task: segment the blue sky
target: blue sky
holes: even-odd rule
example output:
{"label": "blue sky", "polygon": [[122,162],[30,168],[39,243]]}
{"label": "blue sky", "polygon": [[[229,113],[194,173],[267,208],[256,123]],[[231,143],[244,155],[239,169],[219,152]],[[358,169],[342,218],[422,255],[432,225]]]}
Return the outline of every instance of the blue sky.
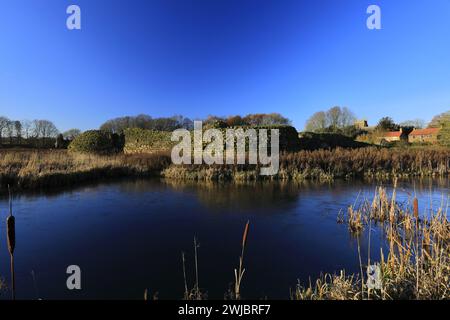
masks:
{"label": "blue sky", "polygon": [[[53,121],[61,131],[74,127],[84,129],[96,128],[106,120],[114,117],[144,113],[157,117],[181,114],[193,118],[205,117],[210,114],[229,115],[262,112],[279,112],[291,119],[298,129],[302,129],[306,120],[312,113],[337,105],[349,107],[360,118],[367,118],[371,125],[386,114],[398,121],[419,118],[430,120],[432,116],[450,109],[450,0],[415,1],[395,0],[168,0],[0,0],[0,114],[13,119],[45,118]],[[69,31],[66,27],[66,7],[71,4],[80,5],[82,12],[82,31]],[[366,29],[366,9],[371,4],[380,5],[382,12],[382,30],[375,31]]]}

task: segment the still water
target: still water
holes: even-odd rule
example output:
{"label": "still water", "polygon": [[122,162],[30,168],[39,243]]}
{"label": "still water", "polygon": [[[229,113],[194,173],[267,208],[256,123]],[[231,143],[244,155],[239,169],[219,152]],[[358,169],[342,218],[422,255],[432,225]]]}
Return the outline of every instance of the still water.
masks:
{"label": "still water", "polygon": [[[184,286],[181,252],[185,252],[188,285],[192,288],[194,280],[193,237],[197,237],[199,244],[199,285],[210,299],[222,299],[233,281],[235,268],[238,264],[243,228],[248,219],[251,224],[244,264],[246,268],[241,290],[244,299],[258,298],[289,299],[289,289],[295,287],[298,278],[305,284],[310,277],[314,279],[322,272],[333,272],[344,268],[349,272],[358,272],[359,266],[356,240],[349,234],[345,225],[337,223],[337,214],[359,199],[373,197],[376,184],[357,182],[336,182],[329,184],[259,183],[235,184],[182,183],[155,179],[124,181],[79,187],[74,189],[48,193],[15,195],[13,208],[16,219],[16,249],[15,253],[16,295],[18,299],[142,299],[145,288],[162,299],[182,299]],[[412,181],[399,183],[398,199],[405,202],[415,193],[419,199],[421,213],[431,206],[447,205],[450,184],[448,179],[436,181]],[[6,241],[7,197],[0,198],[0,276],[10,282],[9,256]],[[69,291],[66,286],[66,267],[77,264],[81,268],[82,291]],[[381,229],[375,228],[372,233],[371,247],[372,259],[379,258],[380,247],[384,245]],[[366,234],[360,241],[363,259],[367,260],[368,242]],[[9,298],[9,292],[0,292],[0,300]]]}

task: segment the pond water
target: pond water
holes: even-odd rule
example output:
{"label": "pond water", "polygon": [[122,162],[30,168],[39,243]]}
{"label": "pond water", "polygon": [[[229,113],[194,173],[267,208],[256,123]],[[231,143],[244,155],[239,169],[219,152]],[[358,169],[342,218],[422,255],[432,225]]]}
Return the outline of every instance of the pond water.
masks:
{"label": "pond water", "polygon": [[[124,181],[79,187],[74,189],[49,193],[16,195],[14,199],[14,211],[16,218],[16,249],[15,254],[16,294],[18,299],[142,299],[146,287],[151,295],[157,292],[160,299],[182,299],[184,286],[181,252],[185,252],[188,285],[192,288],[194,280],[193,237],[198,238],[199,285],[210,299],[222,299],[233,281],[235,268],[238,264],[243,229],[247,220],[251,223],[244,264],[246,268],[241,291],[244,299],[258,298],[289,299],[289,288],[294,288],[298,278],[304,283],[319,276],[321,272],[332,272],[345,269],[349,272],[358,272],[359,266],[356,240],[349,233],[345,224],[337,224],[337,214],[356,201],[356,197],[372,199],[376,183],[336,182],[329,184],[260,183],[238,184],[184,183],[156,179]],[[399,201],[406,201],[415,192],[419,199],[421,213],[431,206],[439,207],[444,199],[446,207],[449,194],[449,179],[435,181],[399,182],[398,195]],[[7,197],[0,198],[0,274],[8,283],[10,278],[9,257],[6,242],[6,218],[8,214]],[[80,265],[82,276],[82,291],[69,291],[66,286],[66,268],[70,265]],[[384,245],[381,229],[375,228],[372,233],[371,247],[372,259],[379,258],[380,247]],[[368,242],[365,234],[360,240],[363,261],[367,261]],[[0,300],[9,298],[9,292],[0,292]]]}

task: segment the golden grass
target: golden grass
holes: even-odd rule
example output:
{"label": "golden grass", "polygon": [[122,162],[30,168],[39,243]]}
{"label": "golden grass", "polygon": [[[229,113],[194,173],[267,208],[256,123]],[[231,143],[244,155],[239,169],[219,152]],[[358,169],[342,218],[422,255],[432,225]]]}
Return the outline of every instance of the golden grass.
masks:
{"label": "golden grass", "polygon": [[25,188],[45,187],[66,185],[82,181],[108,177],[158,174],[165,167],[170,164],[170,157],[165,154],[142,155],[138,156],[126,155],[99,155],[70,153],[64,150],[47,150],[43,151],[35,150],[11,150],[7,151],[0,151],[0,188],[10,184],[16,188]]}
{"label": "golden grass", "polygon": [[280,158],[280,171],[279,175],[281,178],[295,180],[307,178],[326,179],[346,178],[353,177],[380,178],[410,177],[414,176],[419,177],[429,176],[430,177],[447,176],[450,172],[450,149],[446,148],[431,147],[424,149],[390,149],[369,147],[371,148],[347,149],[338,148],[331,150],[303,151],[296,153],[289,153],[283,154]]}
{"label": "golden grass", "polygon": [[[396,200],[396,189],[394,188],[390,199],[385,188],[379,187],[372,201],[364,201],[359,208],[349,207],[346,221],[350,232],[358,234],[373,221],[380,224],[385,229],[386,239],[389,251],[386,259],[381,249],[381,261],[376,262],[381,271],[381,287],[377,289],[369,288],[364,274],[346,276],[344,271],[334,275],[327,274],[305,288],[299,283],[291,294],[291,298],[296,299],[411,299],[437,300],[450,298],[450,225],[447,216],[448,201],[443,202],[441,207],[424,214],[422,219],[419,215],[417,198],[414,198],[412,203],[405,206],[398,204]],[[338,219],[342,222],[342,216]]]}
{"label": "golden grass", "polygon": [[244,181],[264,179],[301,181],[308,180],[330,181],[341,178],[376,178],[383,179],[395,177],[446,177],[450,172],[450,149],[440,148],[414,149],[381,149],[375,148],[339,149],[331,150],[302,151],[295,153],[284,153],[280,155],[280,169],[277,175],[265,177],[259,175],[260,169],[258,165],[212,165],[189,165],[179,166],[171,165],[170,155],[165,153],[126,155],[122,154],[110,155],[100,155],[69,153],[64,150],[0,150],[0,189],[10,183],[14,188],[32,188],[68,185],[79,182],[96,180],[106,177],[159,175],[172,179],[200,181]]}
{"label": "golden grass", "polygon": [[277,175],[265,177],[259,175],[260,169],[259,165],[215,165],[211,166],[201,165],[170,166],[163,171],[163,176],[167,178],[184,180],[205,181],[216,181],[229,180],[235,181],[267,179],[278,180],[290,180],[295,181],[312,180],[331,181],[335,179],[361,178],[380,179],[419,177],[446,177],[450,172],[450,149],[433,147],[418,149],[386,149],[370,147],[371,148],[321,150],[284,153],[280,155],[280,167]]}

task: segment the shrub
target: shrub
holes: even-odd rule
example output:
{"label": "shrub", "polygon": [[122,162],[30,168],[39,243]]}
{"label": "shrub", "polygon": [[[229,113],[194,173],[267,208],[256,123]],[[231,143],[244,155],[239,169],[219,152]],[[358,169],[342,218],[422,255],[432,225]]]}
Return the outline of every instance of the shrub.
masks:
{"label": "shrub", "polygon": [[88,153],[99,153],[101,154],[117,152],[121,151],[123,147],[123,137],[118,135],[98,130],[89,130],[76,137],[69,145],[69,151],[75,152]]}
{"label": "shrub", "polygon": [[450,123],[444,123],[442,126],[442,128],[439,133],[438,137],[438,141],[440,145],[447,147],[450,147]]}
{"label": "shrub", "polygon": [[150,153],[166,151],[170,150],[173,144],[171,140],[171,132],[151,130],[142,129],[138,128],[130,128],[124,130],[125,141],[124,152],[128,154],[137,153]]}

